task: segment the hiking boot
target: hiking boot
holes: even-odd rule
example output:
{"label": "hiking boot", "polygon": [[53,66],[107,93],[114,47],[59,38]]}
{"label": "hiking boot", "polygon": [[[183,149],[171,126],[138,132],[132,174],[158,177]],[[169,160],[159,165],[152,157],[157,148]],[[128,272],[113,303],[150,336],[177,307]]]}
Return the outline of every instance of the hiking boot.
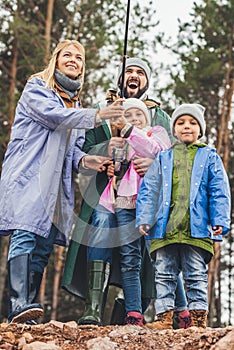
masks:
{"label": "hiking boot", "polygon": [[149,323],[148,322],[147,327],[151,328],[152,329],[162,330],[167,329],[173,329],[172,324],[172,319],[174,310],[168,310],[170,311],[166,311],[163,313],[157,314],[157,319],[155,322]]}
{"label": "hiking boot", "polygon": [[191,327],[194,326],[198,327],[199,328],[205,329],[206,328],[206,324],[207,320],[208,311],[204,310],[190,310],[191,323]]}
{"label": "hiking boot", "polygon": [[132,311],[133,312],[128,312],[126,317],[125,319],[125,323],[127,324],[136,325],[142,327],[143,327],[146,322],[145,323],[144,317],[141,313]]}
{"label": "hiking boot", "polygon": [[174,313],[173,320],[173,328],[176,329],[185,329],[189,328],[191,324],[191,320],[189,311],[187,309],[183,311],[178,313]]}

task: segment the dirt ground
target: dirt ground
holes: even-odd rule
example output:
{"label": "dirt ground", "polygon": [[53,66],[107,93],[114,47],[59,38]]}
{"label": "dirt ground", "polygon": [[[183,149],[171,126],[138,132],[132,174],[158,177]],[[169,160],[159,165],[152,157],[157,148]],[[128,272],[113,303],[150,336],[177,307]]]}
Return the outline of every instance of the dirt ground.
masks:
{"label": "dirt ground", "polygon": [[75,349],[84,350],[140,350],[144,349],[149,350],[164,350],[168,349],[179,350],[234,350],[234,327],[218,328],[208,328],[203,330],[193,327],[186,330],[168,330],[158,331],[150,329],[146,326],[142,328],[141,327],[128,325],[124,326],[108,326],[104,327],[92,326],[79,326],[73,321],[65,323],[54,321],[50,321],[49,323],[32,326],[24,324],[8,324],[4,323],[0,324],[0,349],[13,350],[77,350]]}

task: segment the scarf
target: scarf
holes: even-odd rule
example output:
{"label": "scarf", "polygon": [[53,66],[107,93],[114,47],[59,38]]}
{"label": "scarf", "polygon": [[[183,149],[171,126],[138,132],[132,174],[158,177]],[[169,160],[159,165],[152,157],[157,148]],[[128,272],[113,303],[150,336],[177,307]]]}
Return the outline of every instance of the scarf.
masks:
{"label": "scarf", "polygon": [[56,83],[61,87],[64,91],[71,99],[79,94],[78,93],[78,92],[82,86],[83,82],[82,78],[72,79],[67,76],[63,73],[57,69],[56,68],[55,75],[54,73]]}

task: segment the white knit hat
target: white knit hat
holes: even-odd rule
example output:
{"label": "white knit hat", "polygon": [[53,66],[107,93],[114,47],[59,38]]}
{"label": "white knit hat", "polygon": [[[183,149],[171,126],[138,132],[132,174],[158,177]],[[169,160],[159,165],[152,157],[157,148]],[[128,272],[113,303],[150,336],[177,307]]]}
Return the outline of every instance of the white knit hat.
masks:
{"label": "white knit hat", "polygon": [[[151,73],[151,71],[147,63],[143,60],[139,58],[135,57],[131,57],[126,59],[125,69],[130,66],[136,66],[142,68],[145,72],[147,79],[147,86],[149,86],[149,82]],[[118,69],[117,78],[117,85],[118,87],[120,82],[119,82],[122,72],[122,64],[121,64]]]}
{"label": "white knit hat", "polygon": [[146,124],[149,125],[150,125],[150,120],[148,110],[144,102],[139,99],[135,98],[129,98],[124,101],[126,102],[123,102],[123,106],[125,109],[125,111],[131,108],[137,108],[141,110],[144,114],[146,119]]}
{"label": "white knit hat", "polygon": [[206,124],[204,118],[205,107],[199,104],[193,103],[195,104],[182,104],[176,108],[172,114],[171,120],[170,123],[172,133],[174,134],[174,126],[176,121],[180,116],[185,115],[189,115],[196,119],[198,122],[200,126],[201,132],[201,137],[205,136]]}

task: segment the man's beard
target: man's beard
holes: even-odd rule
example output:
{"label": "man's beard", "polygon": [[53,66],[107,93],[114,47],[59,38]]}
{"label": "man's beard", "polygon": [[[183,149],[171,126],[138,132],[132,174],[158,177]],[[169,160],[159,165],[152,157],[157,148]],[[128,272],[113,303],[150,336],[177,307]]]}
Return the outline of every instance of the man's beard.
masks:
{"label": "man's beard", "polygon": [[147,89],[147,85],[142,89],[138,89],[137,92],[133,91],[129,92],[131,93],[129,94],[126,87],[124,89],[124,97],[127,98],[139,98],[144,94]]}

